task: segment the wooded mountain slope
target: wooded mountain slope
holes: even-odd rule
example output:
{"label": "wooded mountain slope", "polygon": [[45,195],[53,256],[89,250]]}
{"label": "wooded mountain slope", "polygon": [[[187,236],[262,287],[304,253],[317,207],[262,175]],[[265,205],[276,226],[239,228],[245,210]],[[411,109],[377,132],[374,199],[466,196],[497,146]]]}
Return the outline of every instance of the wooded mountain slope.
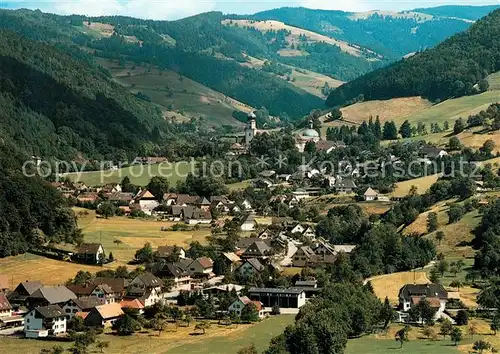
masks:
{"label": "wooded mountain slope", "polygon": [[[472,94],[484,90],[484,81],[480,84],[487,75],[500,70],[500,10],[496,10],[470,27],[467,31],[455,35],[436,47],[417,54],[407,59],[402,60],[388,67],[374,71],[344,85],[331,92],[326,103],[332,106],[341,105],[363,95],[365,100],[384,99],[399,97],[421,96],[431,100],[444,99]],[[479,84],[479,88],[474,88],[475,84]]]}
{"label": "wooded mountain slope", "polygon": [[13,140],[22,151],[39,156],[53,156],[70,159],[81,153],[87,157],[100,158],[120,158],[126,160],[127,154],[136,154],[142,144],[150,140],[152,130],[156,127],[164,128],[160,114],[153,106],[140,101],[120,86],[111,82],[107,77],[84,63],[75,60],[51,46],[32,41],[8,31],[0,31],[0,130],[4,138]]}

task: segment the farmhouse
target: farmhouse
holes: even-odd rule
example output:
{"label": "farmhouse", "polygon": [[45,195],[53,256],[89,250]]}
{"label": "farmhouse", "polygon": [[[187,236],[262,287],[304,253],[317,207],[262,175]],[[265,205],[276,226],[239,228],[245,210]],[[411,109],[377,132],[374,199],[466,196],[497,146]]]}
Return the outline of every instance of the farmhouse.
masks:
{"label": "farmhouse", "polygon": [[352,193],[355,188],[357,187],[353,180],[351,179],[345,178],[337,178],[337,179],[333,187],[336,193],[341,194],[348,194]]}
{"label": "farmhouse", "polygon": [[134,200],[135,204],[139,205],[140,209],[147,215],[151,215],[153,210],[159,205],[159,203],[151,192],[146,189],[139,191],[134,198]]}
{"label": "farmhouse", "polygon": [[42,286],[42,287],[33,292],[27,299],[30,307],[31,308],[42,306],[55,305],[64,305],[68,300],[78,298],[75,294],[65,286]]}
{"label": "farmhouse", "polygon": [[91,311],[95,307],[104,304],[102,299],[95,296],[90,296],[88,297],[83,297],[75,299],[68,300],[62,307],[63,310],[66,316],[67,320],[69,320],[75,316],[79,312],[87,312]]}
{"label": "farmhouse", "polygon": [[24,319],[24,330],[26,338],[38,338],[59,335],[66,332],[66,319],[64,311],[58,305],[50,305],[48,306],[38,307],[28,312]]}
{"label": "farmhouse", "polygon": [[189,271],[193,276],[198,277],[206,277],[210,278],[214,276],[213,269],[213,260],[207,257],[201,257],[192,261],[187,267]]}
{"label": "farmhouse", "polygon": [[240,274],[240,276],[245,277],[247,277],[253,274],[256,274],[264,270],[266,268],[258,261],[260,260],[253,258],[252,258],[245,260],[245,261],[241,266],[236,269],[236,272]]}
{"label": "farmhouse", "polygon": [[261,240],[253,242],[247,249],[246,247],[246,249],[241,256],[241,258],[257,258],[264,259],[268,257],[270,252],[272,249],[267,243]]}
{"label": "farmhouse", "polygon": [[237,265],[241,262],[241,258],[233,252],[226,252],[222,253],[223,257],[223,261],[224,261],[227,267],[231,273],[236,269]]}
{"label": "farmhouse", "polygon": [[112,304],[107,304],[94,307],[85,318],[85,324],[89,326],[94,326],[109,327],[124,314],[121,307],[119,303],[114,303]]}
{"label": "farmhouse", "polygon": [[240,230],[243,231],[254,231],[256,226],[256,223],[253,214],[248,214],[244,216],[243,217],[241,221]]}
{"label": "farmhouse", "polygon": [[252,303],[254,304],[256,308],[259,313],[259,318],[263,318],[264,316],[264,312],[262,304],[258,301],[254,301],[250,300],[247,296],[244,296],[237,299],[229,306],[228,311],[237,315],[237,316],[241,316],[242,311],[245,307],[246,306]]}
{"label": "farmhouse", "polygon": [[105,259],[105,253],[102,245],[98,243],[82,243],[78,249],[76,256],[78,261],[85,264],[92,264],[94,265],[103,263]]}
{"label": "farmhouse", "polygon": [[298,250],[293,254],[292,258],[293,266],[296,267],[305,267],[310,264],[315,263],[316,259],[316,256],[313,250],[308,246],[302,246],[296,249]]}
{"label": "farmhouse", "polygon": [[148,307],[163,301],[163,293],[162,288],[164,284],[163,281],[152,274],[147,272],[137,276],[132,280],[128,289],[127,290],[127,298],[137,298],[143,303],[145,307]]}
{"label": "farmhouse", "polygon": [[126,308],[130,309],[134,309],[137,310],[141,315],[144,311],[144,306],[140,300],[136,299],[125,299],[120,302],[120,305],[122,309]]}
{"label": "farmhouse", "polygon": [[249,298],[253,301],[259,301],[266,307],[272,307],[277,305],[282,309],[298,309],[305,304],[306,298],[304,290],[296,288],[283,289],[281,288],[257,288],[253,287],[248,290]]}
{"label": "farmhouse", "polygon": [[376,191],[369,187],[365,192],[363,195],[365,201],[373,201],[377,199],[378,195],[378,194]]}
{"label": "farmhouse", "polygon": [[23,325],[24,320],[22,316],[18,315],[14,315],[13,309],[5,294],[0,294],[0,328],[9,327],[14,327]]}
{"label": "farmhouse", "polygon": [[40,281],[30,281],[26,280],[25,282],[21,282],[15,289],[13,292],[8,295],[9,301],[13,304],[22,304],[26,303],[28,297],[32,294],[37,290],[43,286]]}
{"label": "farmhouse", "polygon": [[161,263],[158,268],[153,271],[155,275],[172,280],[173,284],[172,291],[187,291],[191,290],[191,277],[190,272],[185,269],[177,264],[171,263]]}
{"label": "farmhouse", "polygon": [[162,259],[166,260],[170,258],[176,253],[177,253],[179,258],[181,259],[186,258],[186,254],[184,249],[182,247],[174,246],[158,246],[158,248],[154,255],[154,257],[158,259]]}
{"label": "farmhouse", "polygon": [[439,319],[445,310],[448,294],[443,285],[431,283],[429,284],[407,284],[402,287],[399,292],[399,305],[401,310],[405,312],[409,311],[411,308],[423,299],[425,299],[429,302],[431,306],[437,310],[435,317],[435,319]]}

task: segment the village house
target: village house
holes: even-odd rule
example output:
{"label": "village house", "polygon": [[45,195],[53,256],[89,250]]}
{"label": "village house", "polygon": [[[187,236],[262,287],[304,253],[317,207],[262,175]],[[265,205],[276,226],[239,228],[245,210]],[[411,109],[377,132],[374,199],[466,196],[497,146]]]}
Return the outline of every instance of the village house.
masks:
{"label": "village house", "polygon": [[448,154],[448,153],[443,149],[430,146],[426,147],[423,147],[419,152],[419,156],[426,159],[433,159],[442,158],[449,155]]}
{"label": "village house", "polygon": [[251,259],[247,259],[234,271],[236,272],[241,276],[246,278],[254,274],[258,274],[259,273],[265,269],[265,266],[261,264],[259,260],[254,258],[249,258]]}
{"label": "village house", "polygon": [[282,309],[298,309],[304,305],[306,301],[306,298],[304,290],[295,288],[284,289],[280,288],[259,288],[253,287],[248,290],[249,298],[253,301],[258,301],[262,303],[264,307],[272,307],[277,305]]}
{"label": "village house", "polygon": [[140,156],[142,157],[137,157],[133,160],[132,164],[150,165],[163,163],[168,161],[169,160],[165,157],[145,156]]}
{"label": "village house", "polygon": [[95,296],[90,296],[86,297],[82,297],[75,299],[68,300],[62,307],[63,310],[66,316],[67,320],[69,320],[75,316],[79,312],[89,312],[95,307],[104,304],[103,300]]}
{"label": "village house", "polygon": [[241,222],[240,226],[240,230],[243,231],[249,232],[250,231],[254,231],[256,227],[256,222],[253,214],[248,214],[243,216]]}
{"label": "village house", "polygon": [[205,212],[210,210],[211,205],[210,201],[207,198],[203,197],[199,197],[194,204],[195,206]]}
{"label": "village house", "polygon": [[64,311],[58,305],[48,305],[50,306],[37,307],[26,314],[24,318],[24,333],[27,338],[39,338],[51,336],[55,336],[66,333],[66,324],[67,322]]}
{"label": "village house", "polygon": [[120,193],[122,192],[122,188],[120,184],[116,183],[110,183],[98,188],[98,192],[102,192],[106,194]]}
{"label": "village house", "polygon": [[254,243],[259,241],[262,242],[266,243],[268,247],[271,247],[271,240],[269,239],[261,239],[257,237],[243,237],[238,240],[236,244],[236,248],[238,249],[237,254],[240,255],[245,252],[245,250],[249,247]]}
{"label": "village house", "polygon": [[85,264],[93,264],[91,265],[103,264],[105,261],[105,253],[102,244],[96,243],[82,243],[79,247],[76,253],[76,257],[79,262]]}
{"label": "village house", "polygon": [[312,264],[316,263],[316,256],[313,250],[308,246],[302,246],[297,248],[296,252],[293,254],[292,258],[293,266],[296,267],[305,267]]}
{"label": "village house", "polygon": [[247,248],[245,250],[241,255],[241,258],[253,258],[266,259],[269,255],[272,250],[272,249],[267,243],[262,240],[257,240],[259,241],[256,241]]}
{"label": "village house", "polygon": [[224,294],[228,294],[234,291],[238,296],[240,294],[244,287],[244,286],[236,284],[219,284],[221,285],[217,285],[206,288],[201,289],[200,291],[202,295],[206,298],[211,297],[217,298]]}
{"label": "village house", "polygon": [[81,203],[90,202],[95,202],[98,198],[99,196],[97,192],[85,192],[80,194],[75,198]]}
{"label": "village house", "polygon": [[97,306],[93,308],[85,318],[85,324],[88,326],[111,327],[124,313],[119,303],[114,303],[110,304],[106,304]]}
{"label": "village house", "polygon": [[139,191],[134,198],[134,200],[135,204],[139,205],[141,211],[148,215],[152,215],[153,210],[159,205],[159,203],[155,197],[151,192],[146,189]]}
{"label": "village house", "polygon": [[258,235],[258,238],[262,240],[266,240],[271,239],[274,237],[275,233],[271,230],[269,228],[265,228],[265,229],[261,231]]}
{"label": "village house", "polygon": [[369,187],[365,192],[363,195],[365,201],[373,201],[377,199],[378,195],[378,194],[376,191]]}
{"label": "village house", "polygon": [[353,193],[354,189],[357,187],[355,183],[352,179],[344,178],[337,178],[335,183],[333,187],[336,193],[341,194],[349,194]]}
{"label": "village house", "polygon": [[163,302],[163,291],[162,289],[164,284],[162,280],[153,275],[152,273],[146,272],[135,277],[131,282],[127,290],[127,298],[137,298],[147,307],[154,305],[155,303],[159,303]]}
{"label": "village house", "polygon": [[195,277],[202,278],[210,278],[216,275],[213,272],[213,260],[207,257],[199,257],[191,262],[188,266],[187,268],[191,274]]}
{"label": "village house", "polygon": [[229,306],[228,311],[235,314],[239,317],[241,316],[242,311],[248,304],[253,303],[255,306],[259,314],[259,318],[263,318],[265,316],[262,304],[258,301],[254,301],[250,300],[247,296],[244,296],[237,299]]}
{"label": "village house", "polygon": [[0,294],[0,328],[4,328],[22,326],[24,322],[23,316],[14,314],[13,308],[7,298],[6,294]]}
{"label": "village house", "polygon": [[132,193],[114,192],[113,192],[109,194],[108,193],[107,197],[109,201],[114,203],[115,204],[125,206],[125,205],[129,205],[133,200],[133,195]]}
{"label": "village house", "polygon": [[249,211],[253,210],[251,203],[246,199],[244,199],[241,203],[241,205],[243,209],[243,210],[248,211]]}
{"label": "village house", "polygon": [[240,263],[241,262],[241,258],[233,252],[224,252],[223,254],[222,252],[223,259],[228,269],[231,273],[235,270]]}
{"label": "village house", "polygon": [[40,281],[30,281],[26,280],[25,282],[21,282],[14,290],[13,292],[8,295],[8,299],[12,304],[21,305],[26,304],[28,297],[32,294],[37,290],[43,286]]}
{"label": "village house", "polygon": [[335,150],[336,146],[335,142],[331,141],[323,140],[318,140],[315,145],[317,151],[321,151],[327,154]]}
{"label": "village house", "polygon": [[166,260],[170,258],[174,252],[177,252],[180,259],[186,258],[186,254],[185,250],[181,247],[175,246],[158,246],[157,250],[154,255],[155,259],[162,259]]}
{"label": "village house", "polygon": [[191,206],[187,206],[183,208],[183,212],[184,220],[187,224],[191,225],[204,224],[210,224],[212,221],[212,217],[211,213],[209,209],[201,209],[197,207]]}
{"label": "village house", "polygon": [[428,301],[432,308],[436,309],[435,320],[441,318],[446,308],[446,303],[448,299],[448,293],[441,284],[430,283],[428,284],[406,284],[400,289],[398,297],[399,299],[399,307],[404,312],[408,311],[424,298]]}
{"label": "village house", "polygon": [[75,294],[65,286],[42,286],[31,294],[27,299],[30,308],[52,305],[64,305],[68,300],[78,298]]}
{"label": "village house", "polygon": [[144,306],[140,300],[136,299],[125,299],[120,302],[120,305],[123,310],[124,308],[137,310],[139,314],[143,314],[144,312]]}
{"label": "village house", "polygon": [[163,263],[159,262],[158,267],[156,267],[152,270],[154,275],[171,280],[172,280],[173,284],[171,291],[191,291],[191,281],[192,281],[190,272],[176,264],[172,263]]}

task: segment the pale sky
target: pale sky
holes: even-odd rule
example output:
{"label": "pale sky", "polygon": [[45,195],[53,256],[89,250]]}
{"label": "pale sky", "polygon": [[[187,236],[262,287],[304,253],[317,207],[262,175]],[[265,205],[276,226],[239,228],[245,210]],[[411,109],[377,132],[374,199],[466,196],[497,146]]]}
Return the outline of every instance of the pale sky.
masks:
{"label": "pale sky", "polygon": [[70,14],[80,14],[92,16],[107,15],[120,15],[161,20],[172,20],[204,12],[215,10],[230,13],[246,14],[284,6],[300,6],[319,9],[331,9],[349,11],[387,10],[397,11],[406,10],[422,7],[433,7],[443,5],[500,5],[500,0],[470,0],[466,1],[460,0],[451,1],[439,0],[432,1],[364,0],[272,0],[268,1],[260,0],[68,0],[56,1],[40,0],[36,1],[28,0],[0,0],[0,7],[9,8],[20,8],[41,9],[42,11],[56,13],[65,15]]}

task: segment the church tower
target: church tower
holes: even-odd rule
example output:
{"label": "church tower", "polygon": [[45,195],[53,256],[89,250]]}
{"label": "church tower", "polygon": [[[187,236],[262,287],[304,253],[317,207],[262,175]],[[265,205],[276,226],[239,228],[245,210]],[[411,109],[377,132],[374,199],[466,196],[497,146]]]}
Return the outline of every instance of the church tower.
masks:
{"label": "church tower", "polygon": [[246,128],[245,129],[245,146],[249,146],[251,141],[255,136],[257,132],[256,123],[256,116],[253,111],[248,114],[248,119]]}

